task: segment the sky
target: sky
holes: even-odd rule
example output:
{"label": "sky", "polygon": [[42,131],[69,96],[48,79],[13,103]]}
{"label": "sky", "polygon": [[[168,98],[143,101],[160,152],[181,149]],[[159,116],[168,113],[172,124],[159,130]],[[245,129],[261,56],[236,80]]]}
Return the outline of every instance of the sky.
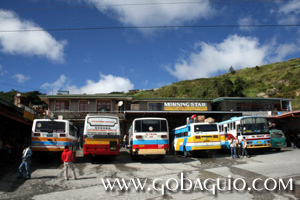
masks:
{"label": "sky", "polygon": [[212,77],[228,72],[231,66],[236,70],[248,67],[253,67],[300,57],[300,0],[150,0],[8,0],[0,0],[0,91],[6,92],[13,89],[22,92],[33,91],[37,90],[46,94],[54,94],[58,91],[67,91],[71,94],[89,94],[119,92],[127,92],[134,89],[153,89],[168,85],[178,81]]}

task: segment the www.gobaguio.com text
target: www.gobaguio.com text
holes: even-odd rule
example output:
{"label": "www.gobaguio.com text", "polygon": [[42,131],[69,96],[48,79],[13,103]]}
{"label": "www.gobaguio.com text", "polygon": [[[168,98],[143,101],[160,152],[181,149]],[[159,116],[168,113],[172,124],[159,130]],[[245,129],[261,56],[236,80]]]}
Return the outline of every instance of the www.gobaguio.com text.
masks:
{"label": "www.gobaguio.com text", "polygon": [[219,192],[230,191],[237,191],[241,192],[254,190],[259,192],[264,190],[271,191],[286,190],[293,191],[293,180],[291,177],[289,180],[285,181],[282,179],[266,178],[268,179],[255,178],[249,186],[246,181],[242,178],[232,179],[230,175],[226,178],[221,178],[213,179],[209,178],[203,180],[199,178],[192,180],[185,177],[182,172],[179,179],[174,178],[170,178],[165,180],[159,178],[153,179],[147,179],[133,178],[129,180],[126,180],[122,178],[117,178],[113,180],[101,178],[103,186],[106,191],[112,191],[116,189],[123,191],[128,191],[133,189],[137,191],[150,191],[154,190],[164,195],[167,191],[176,192],[183,191],[187,192],[198,191],[206,191],[210,192],[215,196],[219,190]]}

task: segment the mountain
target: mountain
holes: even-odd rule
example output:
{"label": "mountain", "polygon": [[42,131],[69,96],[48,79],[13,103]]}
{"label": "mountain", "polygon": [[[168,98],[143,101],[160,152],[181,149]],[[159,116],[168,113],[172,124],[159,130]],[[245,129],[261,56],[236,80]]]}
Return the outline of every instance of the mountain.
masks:
{"label": "mountain", "polygon": [[209,99],[221,97],[243,97],[288,98],[292,98],[293,110],[300,110],[300,58],[296,58],[287,61],[275,63],[243,69],[235,71],[231,66],[228,73],[215,77],[181,81],[152,91],[134,92],[128,93],[134,95],[135,98],[192,98],[209,98]]}

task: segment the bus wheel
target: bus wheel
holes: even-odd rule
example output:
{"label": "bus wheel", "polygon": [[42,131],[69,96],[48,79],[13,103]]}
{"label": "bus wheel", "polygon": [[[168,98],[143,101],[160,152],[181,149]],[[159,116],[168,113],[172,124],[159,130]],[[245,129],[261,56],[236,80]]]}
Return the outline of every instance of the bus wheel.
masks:
{"label": "bus wheel", "polygon": [[188,157],[188,151],[187,153],[185,146],[183,152],[184,157]]}
{"label": "bus wheel", "polygon": [[174,151],[174,155],[178,155],[178,152],[176,151]]}

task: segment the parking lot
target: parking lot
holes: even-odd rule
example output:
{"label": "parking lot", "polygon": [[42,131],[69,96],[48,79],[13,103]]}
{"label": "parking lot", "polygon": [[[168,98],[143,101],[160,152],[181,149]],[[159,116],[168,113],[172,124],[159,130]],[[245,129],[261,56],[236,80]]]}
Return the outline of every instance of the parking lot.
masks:
{"label": "parking lot", "polygon": [[[121,155],[114,159],[102,158],[92,163],[88,160],[81,157],[76,158],[76,172],[79,179],[65,181],[62,174],[62,164],[58,157],[48,157],[42,161],[33,161],[32,166],[32,178],[28,180],[22,180],[16,179],[18,172],[18,163],[12,163],[8,165],[1,165],[0,182],[0,199],[34,199],[38,200],[47,199],[300,199],[300,163],[299,156],[300,150],[294,150],[290,148],[285,148],[281,152],[269,151],[262,154],[258,152],[253,152],[250,158],[232,159],[227,153],[219,152],[212,158],[197,158],[169,155],[163,160],[158,160],[154,158],[143,158],[137,161],[132,161],[126,149],[121,149]],[[139,184],[144,187],[137,188]]]}

